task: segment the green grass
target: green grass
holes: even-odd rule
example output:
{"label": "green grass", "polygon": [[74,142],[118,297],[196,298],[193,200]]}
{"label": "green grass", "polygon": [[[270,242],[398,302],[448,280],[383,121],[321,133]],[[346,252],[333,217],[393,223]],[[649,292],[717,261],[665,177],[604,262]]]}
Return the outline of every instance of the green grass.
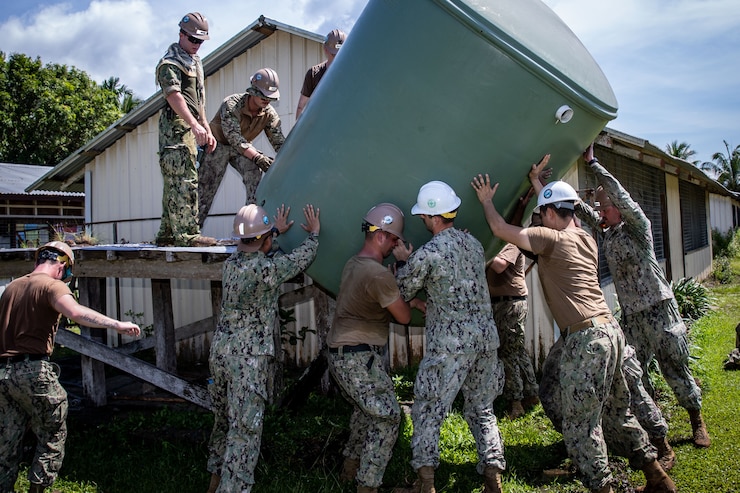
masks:
{"label": "green grass", "polygon": [[[207,443],[212,423],[211,414],[189,406],[162,408],[130,409],[109,406],[70,413],[66,456],[60,477],[53,487],[64,493],[202,493],[208,485],[209,475],[206,471]],[[740,491],[740,471],[737,452],[740,433],[737,405],[740,400],[740,371],[724,371],[722,365],[735,343],[735,327],[740,320],[740,259],[732,260],[733,282],[714,286],[710,289],[716,308],[691,326],[692,369],[703,390],[704,416],[713,441],[710,449],[697,449],[690,443],[691,430],[686,411],[678,406],[662,378],[656,379],[659,402],[670,425],[669,438],[679,459],[671,474],[682,493],[727,493]],[[352,485],[341,485],[338,480],[350,409],[340,396],[313,396],[298,413],[293,415],[272,410],[267,413],[254,493],[348,493],[356,491]],[[575,478],[549,484],[543,479],[542,470],[562,465],[566,456],[561,437],[553,428],[539,406],[520,420],[499,419],[504,440],[508,467],[504,475],[504,490],[508,493],[542,492],[559,493],[583,493],[587,491]],[[436,474],[437,491],[448,493],[482,492],[482,478],[475,472],[476,458],[474,441],[460,413],[458,400],[444,423],[441,434],[441,464]],[[413,480],[415,476],[409,465],[411,426],[410,419],[404,418],[392,460],[386,472],[383,493]],[[634,486],[644,484],[643,473],[630,470],[621,459],[611,461],[620,483],[615,492],[631,493],[630,481]],[[16,485],[16,491],[26,491],[28,485],[24,470]],[[503,416],[501,403],[496,404],[497,415]]]}

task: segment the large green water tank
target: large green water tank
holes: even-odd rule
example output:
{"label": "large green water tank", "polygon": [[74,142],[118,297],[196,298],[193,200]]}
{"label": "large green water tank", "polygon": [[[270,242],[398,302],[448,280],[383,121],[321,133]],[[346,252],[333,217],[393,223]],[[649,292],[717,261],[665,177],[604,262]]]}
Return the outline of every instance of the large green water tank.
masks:
{"label": "large green water tank", "polygon": [[[513,210],[518,197],[528,188],[527,172],[545,153],[552,153],[551,163],[556,178],[568,169],[609,120],[616,118],[617,102],[610,85],[594,59],[567,26],[540,0],[370,0],[276,159],[257,189],[258,200],[271,212],[282,203],[291,205],[296,226],[279,240],[283,249],[293,249],[306,235],[299,227],[302,204],[311,203],[320,208],[322,225],[318,257],[307,273],[331,293],[337,293],[344,262],[360,249],[363,239],[361,220],[369,208],[379,202],[395,202],[406,214],[406,237],[416,248],[430,238],[420,219],[409,213],[421,185],[432,180],[446,181],[462,199],[456,226],[466,228],[482,242],[490,258],[502,246],[491,234],[470,182],[475,173],[486,172],[501,184],[494,203],[505,215]],[[566,123],[557,123],[556,114],[562,107],[570,108],[573,117]]]}

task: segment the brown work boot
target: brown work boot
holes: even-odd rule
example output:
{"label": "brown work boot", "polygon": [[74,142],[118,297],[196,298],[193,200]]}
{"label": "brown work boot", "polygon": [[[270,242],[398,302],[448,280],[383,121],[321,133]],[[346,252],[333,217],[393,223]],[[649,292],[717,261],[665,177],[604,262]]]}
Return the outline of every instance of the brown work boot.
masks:
{"label": "brown work boot", "polygon": [[540,402],[538,396],[536,395],[532,395],[524,398],[521,403],[525,410],[529,410],[535,407]]}
{"label": "brown work boot", "polygon": [[635,488],[635,491],[639,493],[676,493],[677,491],[675,484],[672,480],[660,466],[657,461],[652,461],[643,468],[647,483],[646,486]]}
{"label": "brown work boot", "polygon": [[519,418],[525,414],[525,410],[522,405],[521,401],[515,400],[510,403],[508,414],[509,418],[513,420]]}
{"label": "brown work boot", "polygon": [[664,471],[667,472],[675,465],[676,455],[672,448],[668,442],[666,436],[661,438],[651,438],[651,443],[656,447],[658,454],[657,461]]}
{"label": "brown work boot", "polygon": [[217,242],[215,238],[199,235],[190,240],[190,246],[195,247],[206,247],[215,246]]}
{"label": "brown work boot", "polygon": [[391,493],[437,493],[434,484],[434,468],[431,466],[422,466],[417,471],[418,478],[411,487],[403,488],[395,488]]}
{"label": "brown work boot", "polygon": [[369,487],[360,485],[358,485],[357,488],[357,493],[378,493],[378,488]]}
{"label": "brown work boot", "polygon": [[700,410],[693,411],[689,411],[689,415],[693,432],[693,437],[692,439],[695,446],[706,448],[710,447],[711,441],[704,421]]}
{"label": "brown work boot", "polygon": [[208,488],[207,493],[215,493],[220,483],[221,479],[220,475],[213,473],[211,476],[210,482]]}
{"label": "brown work boot", "polygon": [[345,457],[342,470],[339,476],[340,481],[345,482],[352,482],[355,480],[358,469],[359,469],[360,463],[359,459],[355,458]]}
{"label": "brown work boot", "polygon": [[486,466],[484,473],[485,488],[483,493],[502,493],[502,487],[501,470],[494,466]]}

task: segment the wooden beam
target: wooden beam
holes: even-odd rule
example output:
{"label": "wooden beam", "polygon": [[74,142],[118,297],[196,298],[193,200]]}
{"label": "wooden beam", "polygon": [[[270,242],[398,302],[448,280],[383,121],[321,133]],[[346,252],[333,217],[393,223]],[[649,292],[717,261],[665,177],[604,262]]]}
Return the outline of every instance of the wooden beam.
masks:
{"label": "wooden beam", "polygon": [[[81,366],[83,393],[90,400],[94,406],[105,406],[107,401],[105,370],[103,362],[91,358],[85,355],[81,355]],[[78,279],[79,303],[86,306],[105,314],[106,286],[105,279],[89,278]],[[106,330],[97,328],[93,329],[80,324],[81,337],[105,343]]]}
{"label": "wooden beam", "polygon": [[156,360],[157,367],[165,371],[172,373],[176,373],[175,332],[174,327],[172,302],[171,283],[170,279],[151,279],[154,322],[154,329]]}
{"label": "wooden beam", "polygon": [[183,379],[136,358],[118,353],[117,351],[99,343],[84,338],[66,330],[60,330],[56,337],[56,343],[65,346],[89,357],[102,361],[112,366],[191,402],[207,409],[211,409],[210,395],[205,387],[190,383]]}

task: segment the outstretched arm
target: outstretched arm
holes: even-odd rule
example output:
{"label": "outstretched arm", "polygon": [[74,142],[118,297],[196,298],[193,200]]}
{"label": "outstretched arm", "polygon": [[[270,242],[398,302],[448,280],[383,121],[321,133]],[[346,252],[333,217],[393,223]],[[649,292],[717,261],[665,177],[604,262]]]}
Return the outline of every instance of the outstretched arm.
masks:
{"label": "outstretched arm", "polygon": [[484,176],[480,174],[471,181],[471,186],[475,189],[479,200],[483,206],[485,218],[491,230],[496,237],[520,247],[531,251],[531,247],[528,236],[524,228],[509,224],[505,220],[496,209],[492,200],[495,195],[499,184],[497,182],[492,188],[488,173]]}
{"label": "outstretched arm", "polygon": [[106,316],[88,307],[79,304],[71,294],[66,294],[58,298],[54,303],[54,309],[66,317],[86,327],[115,329],[119,334],[135,337],[140,335],[140,330],[139,326],[133,323],[119,321]]}
{"label": "outstretched arm", "polygon": [[550,154],[545,154],[538,164],[533,164],[529,173],[529,178],[536,195],[538,196],[544,186],[547,179],[551,176],[552,172],[551,170],[546,170],[550,158]]}

